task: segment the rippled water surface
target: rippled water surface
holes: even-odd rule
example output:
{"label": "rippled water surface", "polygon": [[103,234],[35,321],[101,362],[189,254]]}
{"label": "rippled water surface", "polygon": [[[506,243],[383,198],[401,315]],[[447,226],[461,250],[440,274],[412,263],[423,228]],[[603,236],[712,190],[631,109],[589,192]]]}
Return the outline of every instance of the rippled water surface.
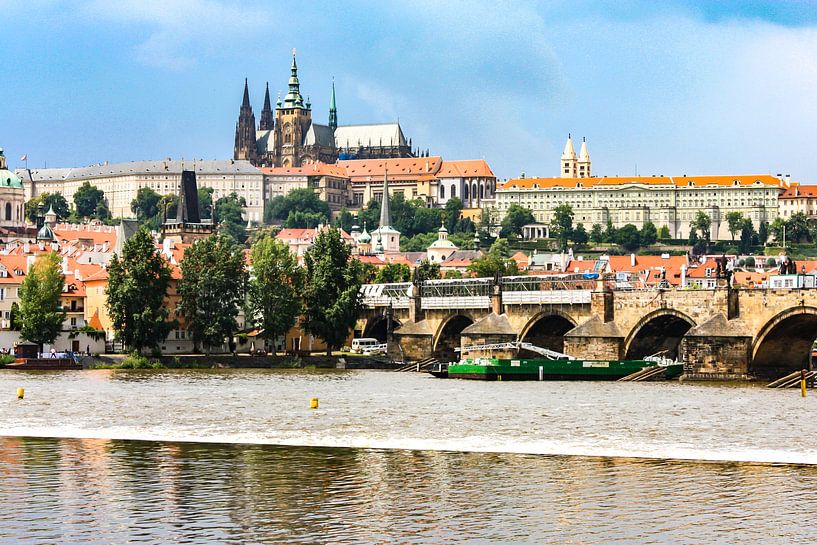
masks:
{"label": "rippled water surface", "polygon": [[[41,543],[719,543],[813,543],[814,527],[808,523],[817,509],[817,392],[802,400],[797,391],[669,383],[487,383],[426,378],[420,375],[378,372],[229,371],[101,371],[48,374],[0,371],[0,520],[0,542]],[[309,398],[320,397],[320,409],[309,410]],[[15,399],[16,387],[26,387],[25,401]]]}

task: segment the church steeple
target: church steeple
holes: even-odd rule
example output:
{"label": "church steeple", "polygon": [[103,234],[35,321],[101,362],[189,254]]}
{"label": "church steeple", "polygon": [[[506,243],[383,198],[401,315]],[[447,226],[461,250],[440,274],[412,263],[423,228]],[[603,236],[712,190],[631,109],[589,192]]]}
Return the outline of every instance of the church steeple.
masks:
{"label": "church steeple", "polygon": [[381,231],[386,227],[391,227],[391,220],[389,196],[388,185],[388,173],[386,168],[384,175],[383,190],[383,195],[379,225]]}
{"label": "church steeple", "polygon": [[585,137],[583,137],[580,151],[578,161],[578,177],[582,178],[591,177],[591,161],[588,150]]}
{"label": "church steeple", "polygon": [[304,100],[300,93],[299,82],[297,72],[296,53],[294,48],[292,54],[291,73],[288,84],[289,88],[289,91],[284,100],[284,108],[299,108],[304,109]]}
{"label": "church steeple", "polygon": [[274,119],[271,105],[268,82],[267,81],[265,94],[264,105],[260,119],[259,130],[273,130],[274,126]]}
{"label": "church steeple", "polygon": [[234,160],[248,160],[255,162],[257,158],[255,119],[250,102],[247,79],[245,77],[245,83],[243,93],[243,98],[238,120],[236,124],[234,155]]}
{"label": "church steeple", "polygon": [[335,88],[334,79],[333,77],[332,86],[332,90],[330,102],[329,113],[329,121],[328,126],[334,131],[337,127],[337,110],[336,105]]}
{"label": "church steeple", "polygon": [[573,143],[571,134],[569,133],[561,160],[561,178],[573,178],[577,177],[577,162],[578,162]]}

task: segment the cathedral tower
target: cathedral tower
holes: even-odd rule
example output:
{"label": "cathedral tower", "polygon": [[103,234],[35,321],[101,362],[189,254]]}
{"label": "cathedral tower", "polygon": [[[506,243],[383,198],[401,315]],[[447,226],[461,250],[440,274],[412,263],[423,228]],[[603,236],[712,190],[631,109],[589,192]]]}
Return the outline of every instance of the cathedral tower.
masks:
{"label": "cathedral tower", "polygon": [[304,136],[311,123],[311,110],[309,102],[305,103],[300,90],[295,53],[293,49],[292,62],[287,94],[284,99],[283,103],[278,105],[276,109],[275,132],[275,164],[284,167],[294,167],[301,166]]}
{"label": "cathedral tower", "polygon": [[274,126],[274,119],[271,107],[268,81],[266,85],[264,104],[260,119],[259,130],[263,131],[268,130],[273,130]]}
{"label": "cathedral tower", "polygon": [[569,133],[561,160],[561,178],[575,178],[578,174],[578,161],[573,144],[571,135]]}
{"label": "cathedral tower", "polygon": [[246,77],[245,82],[243,98],[238,120],[236,126],[234,152],[234,160],[251,160],[254,164],[257,158],[255,118],[249,100],[248,85]]}

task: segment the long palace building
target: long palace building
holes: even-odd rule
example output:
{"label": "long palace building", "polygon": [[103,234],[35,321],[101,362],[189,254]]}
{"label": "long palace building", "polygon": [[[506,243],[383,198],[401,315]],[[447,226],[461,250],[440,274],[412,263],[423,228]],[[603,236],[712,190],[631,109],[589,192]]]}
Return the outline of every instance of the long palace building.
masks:
{"label": "long palace building", "polygon": [[550,223],[555,207],[564,204],[570,205],[574,213],[574,224],[581,223],[589,230],[594,223],[604,227],[609,220],[617,228],[629,223],[639,228],[651,221],[658,229],[667,225],[672,238],[687,238],[690,233],[690,224],[700,210],[704,212],[712,219],[711,234],[712,239],[731,239],[726,218],[728,212],[739,212],[745,217],[751,219],[757,230],[763,221],[771,223],[779,215],[778,198],[789,186],[785,180],[769,175],[592,177],[586,143],[582,145],[582,157],[576,157],[570,136],[560,163],[560,177],[511,179],[496,188],[496,206],[500,220],[513,203],[531,210],[537,222]]}

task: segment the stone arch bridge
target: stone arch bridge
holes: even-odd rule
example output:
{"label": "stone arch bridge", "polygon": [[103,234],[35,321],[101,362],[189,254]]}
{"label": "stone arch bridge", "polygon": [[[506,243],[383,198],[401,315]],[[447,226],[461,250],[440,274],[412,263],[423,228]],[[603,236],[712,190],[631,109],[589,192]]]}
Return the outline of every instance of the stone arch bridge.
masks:
{"label": "stone arch bridge", "polygon": [[686,363],[687,372],[699,377],[724,378],[775,377],[810,365],[811,347],[817,335],[817,288],[735,290],[724,285],[713,289],[616,289],[612,281],[581,275],[550,275],[478,279],[434,280],[415,285],[409,283],[365,285],[361,288],[365,310],[356,327],[356,335],[388,340],[390,356],[408,361],[434,356],[443,361],[455,361],[455,348],[474,344],[525,341],[583,358],[602,359],[641,358],[661,351]]}

